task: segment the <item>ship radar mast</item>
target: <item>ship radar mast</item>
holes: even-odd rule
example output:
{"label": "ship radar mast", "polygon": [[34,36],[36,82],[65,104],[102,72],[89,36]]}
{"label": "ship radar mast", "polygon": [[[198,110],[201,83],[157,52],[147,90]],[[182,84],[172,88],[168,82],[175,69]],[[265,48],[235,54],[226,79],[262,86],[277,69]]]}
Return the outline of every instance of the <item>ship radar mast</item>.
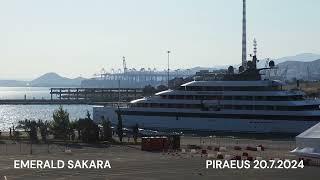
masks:
{"label": "ship radar mast", "polygon": [[252,62],[255,69],[257,68],[257,61],[258,63],[257,54],[257,42],[256,38],[254,38],[253,43],[253,55]]}
{"label": "ship radar mast", "polygon": [[253,43],[253,51],[255,57],[257,54],[257,43],[256,38],[254,38]]}

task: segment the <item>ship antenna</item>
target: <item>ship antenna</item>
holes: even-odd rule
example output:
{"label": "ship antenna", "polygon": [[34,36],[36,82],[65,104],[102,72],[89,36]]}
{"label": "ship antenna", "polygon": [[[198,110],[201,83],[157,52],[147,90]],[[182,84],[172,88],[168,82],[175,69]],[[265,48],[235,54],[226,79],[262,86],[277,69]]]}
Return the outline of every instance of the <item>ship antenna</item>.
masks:
{"label": "ship antenna", "polygon": [[254,38],[253,43],[253,64],[255,69],[257,69],[257,61],[258,63],[257,54],[257,43],[256,38]]}
{"label": "ship antenna", "polygon": [[169,85],[170,77],[170,71],[169,73],[170,69],[169,64],[170,63],[169,58],[169,54],[170,56],[171,51],[168,50],[167,53],[167,62],[168,60],[167,64],[168,68],[167,66],[167,83],[168,89],[170,89]]}
{"label": "ship antenna", "polygon": [[243,0],[243,12],[242,29],[242,65],[245,70],[246,68],[247,55],[246,44],[246,0]]}

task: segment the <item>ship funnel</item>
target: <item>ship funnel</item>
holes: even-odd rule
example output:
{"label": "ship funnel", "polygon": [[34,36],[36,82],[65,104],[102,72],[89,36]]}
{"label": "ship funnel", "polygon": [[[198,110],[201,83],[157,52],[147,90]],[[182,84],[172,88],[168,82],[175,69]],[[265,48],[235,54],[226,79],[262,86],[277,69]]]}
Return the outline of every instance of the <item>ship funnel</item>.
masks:
{"label": "ship funnel", "polygon": [[247,58],[246,37],[246,0],[243,0],[243,12],[242,29],[242,66],[243,66],[245,70],[246,68]]}

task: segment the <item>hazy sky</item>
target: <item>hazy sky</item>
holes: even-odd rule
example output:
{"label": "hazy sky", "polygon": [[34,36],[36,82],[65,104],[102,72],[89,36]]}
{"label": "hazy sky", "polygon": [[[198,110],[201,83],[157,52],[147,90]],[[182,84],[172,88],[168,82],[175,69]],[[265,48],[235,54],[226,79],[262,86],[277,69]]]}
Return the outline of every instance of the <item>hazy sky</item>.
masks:
{"label": "hazy sky", "polygon": [[[0,79],[31,79],[47,72],[56,72],[64,76],[75,77],[81,75],[85,77],[90,77],[101,69],[122,68],[122,56],[126,56],[128,68],[134,68],[148,67],[162,69],[166,68],[166,49],[172,50],[171,67],[176,68],[188,68],[196,66],[211,66],[225,64],[239,64],[241,60],[241,35],[242,1],[238,0],[0,0]],[[252,52],[252,41],[255,36],[258,41],[258,53],[261,58],[269,57],[275,58],[307,52],[320,53],[320,0],[247,0],[247,7],[248,53]]]}

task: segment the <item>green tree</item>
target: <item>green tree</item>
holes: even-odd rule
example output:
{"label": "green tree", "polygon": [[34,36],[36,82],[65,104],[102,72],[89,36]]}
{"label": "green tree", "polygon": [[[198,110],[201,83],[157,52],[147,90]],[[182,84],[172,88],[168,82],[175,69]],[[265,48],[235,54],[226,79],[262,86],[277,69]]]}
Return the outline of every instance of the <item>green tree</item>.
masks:
{"label": "green tree", "polygon": [[70,124],[70,131],[71,131],[70,135],[73,142],[75,139],[76,134],[75,136],[75,130],[79,131],[78,132],[78,140],[82,139],[80,138],[80,134],[81,134],[79,127],[79,120],[73,120],[75,121],[71,121]]}
{"label": "green tree", "polygon": [[44,121],[40,119],[39,119],[37,123],[37,125],[39,129],[41,137],[43,142],[45,143],[47,142],[47,138],[49,134],[49,130],[50,124],[48,121]]}
{"label": "green tree", "polygon": [[69,114],[66,110],[65,111],[61,105],[57,110],[54,111],[53,116],[53,120],[51,128],[51,130],[53,134],[56,139],[60,139],[67,140],[68,137],[70,133],[70,125]]}
{"label": "green tree", "polygon": [[111,122],[108,120],[107,122],[104,118],[102,121],[103,135],[103,140],[108,140],[109,142],[112,138],[112,133]]}
{"label": "green tree", "polygon": [[26,131],[30,139],[30,141],[35,142],[39,141],[38,140],[37,135],[37,122],[33,120],[24,119],[26,120],[22,121],[19,121],[18,124],[18,128],[23,129],[24,129],[25,133]]}
{"label": "green tree", "polygon": [[100,130],[97,124],[95,124],[91,118],[89,111],[87,111],[87,117],[83,119],[79,119],[78,124],[79,122],[79,128],[81,136],[81,139],[83,142],[92,143],[99,141],[99,130]]}
{"label": "green tree", "polygon": [[135,126],[133,126],[133,136],[135,144],[137,144],[137,140],[139,135],[139,126],[136,122]]}

